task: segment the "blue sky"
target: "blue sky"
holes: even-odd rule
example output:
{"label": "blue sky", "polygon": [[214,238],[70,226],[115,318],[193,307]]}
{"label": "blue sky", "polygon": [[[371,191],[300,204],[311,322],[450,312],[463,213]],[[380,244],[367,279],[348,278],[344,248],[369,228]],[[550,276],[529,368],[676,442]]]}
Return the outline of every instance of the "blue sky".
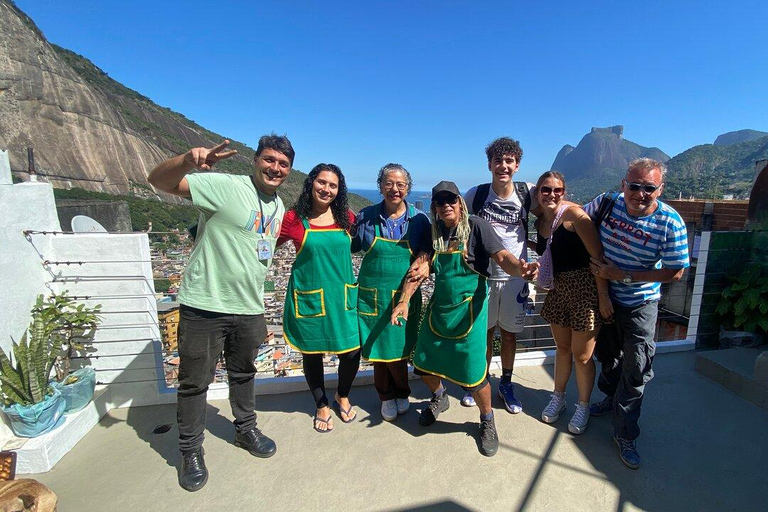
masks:
{"label": "blue sky", "polygon": [[526,2],[470,2],[446,1],[332,2],[276,1],[215,3],[195,1],[106,1],[16,0],[17,5],[33,19],[50,41],[86,56],[115,79],[212,130],[255,147],[261,133],[287,133],[297,152],[295,167],[306,172],[319,161],[339,164],[352,187],[374,188],[377,169],[389,161],[401,162],[413,174],[417,189],[427,189],[442,179],[453,179],[463,190],[489,178],[483,147],[502,134],[520,140],[524,151],[519,177],[532,181],[550,166],[563,144],[575,144],[594,126],[625,125],[624,138],[645,146],[655,146],[673,156],[697,144],[710,143],[721,133],[746,128],[768,131],[768,48],[764,37],[768,8],[764,1]]}

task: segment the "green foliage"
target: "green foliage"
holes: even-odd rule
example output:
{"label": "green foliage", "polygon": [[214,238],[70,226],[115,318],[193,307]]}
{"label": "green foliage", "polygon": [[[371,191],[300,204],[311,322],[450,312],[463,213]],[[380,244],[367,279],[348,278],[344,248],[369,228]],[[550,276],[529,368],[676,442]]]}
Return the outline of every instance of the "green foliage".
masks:
{"label": "green foliage", "polygon": [[170,288],[172,284],[169,279],[161,278],[163,279],[155,279],[155,293],[167,293]]}
{"label": "green foliage", "polygon": [[93,349],[93,337],[97,326],[101,319],[99,315],[101,308],[101,303],[91,308],[75,301],[65,292],[44,298],[42,294],[38,296],[32,311],[33,318],[40,318],[44,336],[53,347],[55,356],[56,379],[60,382],[64,380],[70,372],[71,360],[76,351],[87,351]]}
{"label": "green foliage", "polygon": [[722,292],[720,301],[717,306],[715,311],[722,319],[723,324],[732,331],[736,329],[756,333],[768,333],[768,277],[764,273],[760,265],[755,263],[750,265],[741,272],[727,276],[729,284]]}
{"label": "green foliage", "polygon": [[727,194],[739,199],[748,198],[754,177],[754,166],[756,161],[768,158],[768,136],[757,139],[725,146],[705,145],[696,146],[676,156],[667,162],[668,170],[664,195],[669,198],[676,198],[680,195],[685,198],[690,197],[720,199]]}
{"label": "green foliage", "polygon": [[4,351],[0,348],[0,391],[3,401],[6,406],[14,404],[30,405],[42,402],[51,391],[48,381],[58,351],[56,347],[52,347],[45,333],[44,321],[39,313],[33,313],[33,320],[31,326],[24,334],[17,345],[13,340],[13,353],[16,365],[12,365]]}

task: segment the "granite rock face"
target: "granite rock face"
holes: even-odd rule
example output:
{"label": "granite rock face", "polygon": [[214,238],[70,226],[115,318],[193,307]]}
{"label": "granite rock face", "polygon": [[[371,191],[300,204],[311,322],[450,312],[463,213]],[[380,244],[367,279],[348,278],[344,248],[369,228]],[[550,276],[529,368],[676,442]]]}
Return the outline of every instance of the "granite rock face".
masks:
{"label": "granite rock face", "polygon": [[637,158],[646,157],[665,162],[671,158],[658,148],[646,148],[623,138],[624,127],[620,125],[604,128],[593,127],[589,133],[584,136],[576,147],[565,145],[558,154],[551,168],[564,174],[572,197],[584,200],[599,193],[617,187],[627,169],[629,162]]}
{"label": "granite rock face", "polygon": [[[27,168],[27,147],[33,147],[37,171],[59,188],[76,187],[115,194],[153,195],[146,181],[146,174],[159,162],[190,147],[218,143],[221,138],[187,120],[182,116],[160,107],[141,95],[118,84],[88,60],[49,43],[32,21],[12,3],[0,0],[0,127],[0,148],[8,148],[14,175],[24,177]],[[238,164],[247,172],[250,155],[237,155]]]}

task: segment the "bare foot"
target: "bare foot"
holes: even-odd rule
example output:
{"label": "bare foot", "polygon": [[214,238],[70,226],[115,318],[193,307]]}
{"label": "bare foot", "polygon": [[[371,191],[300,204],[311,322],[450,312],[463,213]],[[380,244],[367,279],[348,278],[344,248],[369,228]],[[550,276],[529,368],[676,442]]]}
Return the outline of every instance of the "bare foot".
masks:
{"label": "bare foot", "polygon": [[353,409],[348,397],[340,397],[337,392],[335,396],[335,400],[339,405],[339,413],[342,419],[346,423],[351,421],[356,418],[356,411]]}
{"label": "bare foot", "polygon": [[333,430],[332,416],[331,411],[329,407],[325,406],[317,409],[316,414],[314,418],[314,429],[320,432],[329,432]]}

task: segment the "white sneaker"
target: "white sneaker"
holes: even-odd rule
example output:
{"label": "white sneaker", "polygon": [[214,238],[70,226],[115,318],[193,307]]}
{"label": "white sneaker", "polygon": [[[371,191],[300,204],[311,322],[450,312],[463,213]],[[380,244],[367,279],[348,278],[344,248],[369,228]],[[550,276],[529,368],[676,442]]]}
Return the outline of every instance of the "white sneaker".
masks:
{"label": "white sneaker", "polygon": [[568,425],[568,430],[574,434],[581,434],[586,431],[590,415],[589,406],[583,406],[577,403],[576,405],[576,409]]}
{"label": "white sneaker", "polygon": [[397,414],[400,415],[406,414],[409,410],[410,406],[409,398],[397,398],[396,401]]}
{"label": "white sneaker", "polygon": [[462,398],[460,402],[461,405],[465,407],[475,407],[476,403],[473,397],[471,392],[466,392],[464,396]]}
{"label": "white sneaker", "polygon": [[392,421],[398,416],[398,411],[395,398],[391,400],[382,401],[381,412],[382,416],[384,420],[388,421]]}
{"label": "white sneaker", "polygon": [[546,406],[541,415],[542,421],[548,424],[554,423],[559,419],[560,415],[566,408],[566,404],[564,396],[560,396],[552,393],[550,403]]}

